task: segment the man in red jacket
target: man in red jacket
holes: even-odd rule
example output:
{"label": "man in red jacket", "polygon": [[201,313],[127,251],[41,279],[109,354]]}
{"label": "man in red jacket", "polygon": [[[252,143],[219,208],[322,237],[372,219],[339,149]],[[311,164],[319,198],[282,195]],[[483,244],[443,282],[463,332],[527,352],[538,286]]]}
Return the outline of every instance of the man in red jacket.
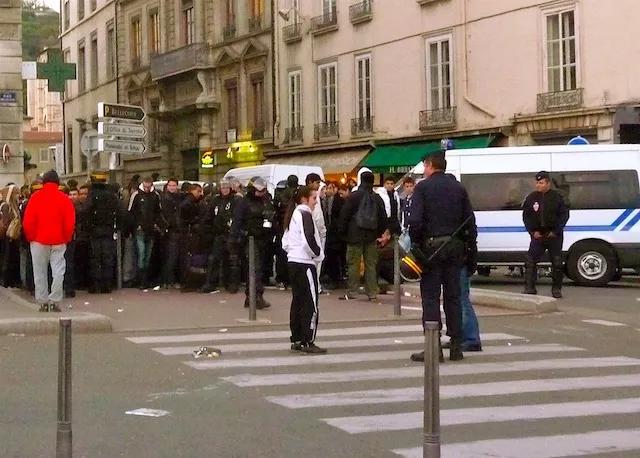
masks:
{"label": "man in red jacket", "polygon": [[[40,192],[33,194],[26,208],[22,224],[26,239],[30,242],[30,246],[33,268],[36,301],[41,304],[40,311],[45,312],[51,311],[60,312],[59,304],[63,298],[63,281],[66,267],[65,258],[66,244],[72,240],[75,227],[75,210],[72,202],[63,192],[59,191],[59,177],[55,170],[50,170],[43,175],[43,188]],[[50,264],[52,272],[52,282],[50,292],[48,282],[48,268]]]}

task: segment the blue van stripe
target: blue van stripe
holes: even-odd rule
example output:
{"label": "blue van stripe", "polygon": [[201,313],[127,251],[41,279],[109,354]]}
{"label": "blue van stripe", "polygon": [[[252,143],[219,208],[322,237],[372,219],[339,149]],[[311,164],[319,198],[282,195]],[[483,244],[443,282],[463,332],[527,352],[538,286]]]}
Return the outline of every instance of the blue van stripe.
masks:
{"label": "blue van stripe", "polygon": [[[634,209],[627,209],[610,225],[570,225],[565,227],[565,232],[612,232],[634,212]],[[526,231],[525,226],[486,226],[484,227],[478,227],[478,233],[525,233]],[[622,228],[622,231],[630,231],[640,220],[640,211]]]}

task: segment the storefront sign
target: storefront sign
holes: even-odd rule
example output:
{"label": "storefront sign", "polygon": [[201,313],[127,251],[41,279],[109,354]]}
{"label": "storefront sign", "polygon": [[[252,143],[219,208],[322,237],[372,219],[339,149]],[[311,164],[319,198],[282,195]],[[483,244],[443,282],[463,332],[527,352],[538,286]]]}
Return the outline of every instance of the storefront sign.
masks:
{"label": "storefront sign", "polygon": [[214,166],[214,156],[212,151],[207,151],[202,154],[201,159],[201,167],[204,168],[213,168]]}
{"label": "storefront sign", "polygon": [[393,174],[398,173],[408,173],[411,171],[414,166],[390,166],[389,169],[389,173]]}

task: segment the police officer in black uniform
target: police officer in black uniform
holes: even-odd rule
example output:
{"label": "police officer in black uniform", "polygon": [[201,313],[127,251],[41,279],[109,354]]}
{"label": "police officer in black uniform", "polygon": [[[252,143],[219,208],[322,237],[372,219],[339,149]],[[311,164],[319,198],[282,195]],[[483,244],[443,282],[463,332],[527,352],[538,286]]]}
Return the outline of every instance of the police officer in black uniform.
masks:
{"label": "police officer in black uniform", "polygon": [[[264,198],[267,194],[267,183],[262,177],[253,177],[248,183],[245,196],[239,200],[235,208],[229,238],[229,247],[233,259],[237,258],[243,244],[248,244],[248,237],[253,236],[255,241],[255,262],[256,308],[263,309],[271,306],[263,297],[264,290],[263,277],[263,271],[266,243],[275,236],[273,231],[276,212],[274,205]],[[232,270],[234,283],[239,283],[239,262],[233,262]],[[249,307],[249,282],[247,278],[245,293],[245,307]],[[245,253],[249,254],[248,247]]]}
{"label": "police officer in black uniform", "polygon": [[557,298],[562,298],[563,261],[562,257],[563,231],[569,219],[569,207],[563,195],[558,191],[552,188],[552,182],[549,173],[541,170],[535,177],[536,183],[536,190],[528,195],[523,202],[523,220],[525,227],[531,238],[525,269],[525,287],[524,294],[537,294],[536,286],[537,274],[537,263],[548,250],[552,266],[552,297]]}
{"label": "police officer in black uniform", "polygon": [[116,248],[115,234],[119,227],[120,204],[115,190],[107,182],[107,174],[100,172],[91,173],[91,187],[83,212],[90,244],[90,261],[91,283],[89,289],[89,294],[111,293],[113,281],[115,274]]}
{"label": "police officer in black uniform", "polygon": [[[232,224],[235,207],[239,200],[232,191],[230,182],[223,180],[220,184],[220,193],[211,199],[203,210],[203,222],[206,232],[213,234],[212,247],[208,259],[208,265],[205,283],[201,291],[205,293],[217,290],[221,278],[223,279],[226,290],[231,293],[237,293],[238,286],[230,274],[230,263],[228,247],[229,232]],[[221,262],[224,267],[220,269]]]}
{"label": "police officer in black uniform", "polygon": [[[409,220],[409,231],[412,244],[411,252],[421,261],[423,272],[420,283],[423,311],[423,323],[428,321],[441,322],[440,303],[441,286],[444,294],[444,308],[447,325],[447,334],[451,337],[450,360],[454,361],[463,360],[462,345],[462,313],[460,295],[459,273],[465,262],[465,247],[469,241],[464,240],[465,234],[475,234],[476,230],[472,207],[465,189],[461,184],[445,175],[446,162],[444,150],[424,158],[426,180],[421,181],[416,187],[413,195]],[[424,361],[424,351],[410,356],[413,361]],[[440,362],[445,361],[440,347]]]}

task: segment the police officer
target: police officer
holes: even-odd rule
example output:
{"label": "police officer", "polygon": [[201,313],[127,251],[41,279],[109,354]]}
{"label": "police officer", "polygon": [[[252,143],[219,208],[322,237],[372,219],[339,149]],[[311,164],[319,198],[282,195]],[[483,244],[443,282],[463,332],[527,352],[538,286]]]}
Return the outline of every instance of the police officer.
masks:
{"label": "police officer", "polygon": [[[246,194],[238,203],[235,208],[229,238],[229,248],[233,258],[236,259],[242,245],[247,243],[248,237],[253,236],[255,241],[255,263],[256,305],[258,309],[269,308],[270,304],[263,298],[264,288],[262,280],[266,244],[274,235],[275,207],[265,199],[267,192],[267,183],[262,177],[252,177],[246,187]],[[239,262],[234,261],[232,268],[234,282],[239,284]],[[245,293],[245,307],[249,307],[249,282],[247,278]]]}
{"label": "police officer", "polygon": [[118,229],[119,223],[120,204],[115,190],[107,182],[107,173],[95,172],[90,175],[91,184],[89,195],[84,207],[83,212],[90,244],[90,261],[91,283],[89,289],[89,294],[110,293],[112,289],[112,285],[115,274],[115,263],[116,243],[114,235]]}
{"label": "police officer", "polygon": [[535,184],[536,190],[528,195],[523,202],[523,220],[525,227],[531,238],[525,269],[525,294],[537,294],[536,286],[537,274],[537,263],[548,250],[552,266],[552,297],[557,298],[562,298],[563,262],[562,258],[563,230],[569,219],[569,208],[562,194],[556,190],[552,188],[551,178],[548,172],[542,171],[535,176]]}
{"label": "police officer", "polygon": [[[203,218],[203,225],[208,233],[213,234],[212,247],[209,256],[206,280],[201,292],[206,293],[217,290],[220,277],[224,278],[225,287],[228,292],[235,294],[238,290],[237,284],[233,282],[233,276],[229,274],[230,268],[228,245],[229,233],[233,219],[233,215],[238,199],[233,192],[229,181],[223,180],[220,184],[220,193],[213,198],[204,209]],[[223,270],[220,270],[221,261],[223,265]]]}
{"label": "police officer", "polygon": [[[446,162],[444,152],[442,151],[424,158],[426,180],[421,181],[415,188],[409,219],[409,232],[412,244],[411,252],[419,256],[423,268],[423,272],[420,283],[423,310],[422,323],[428,321],[441,322],[440,303],[441,287],[444,295],[444,308],[447,324],[447,334],[451,337],[450,360],[454,361],[463,360],[462,345],[462,314],[460,294],[459,274],[465,262],[465,242],[463,234],[475,234],[476,230],[472,207],[466,192],[461,184],[445,175]],[[424,351],[410,356],[413,361],[424,361]],[[445,361],[440,347],[440,362]]]}

